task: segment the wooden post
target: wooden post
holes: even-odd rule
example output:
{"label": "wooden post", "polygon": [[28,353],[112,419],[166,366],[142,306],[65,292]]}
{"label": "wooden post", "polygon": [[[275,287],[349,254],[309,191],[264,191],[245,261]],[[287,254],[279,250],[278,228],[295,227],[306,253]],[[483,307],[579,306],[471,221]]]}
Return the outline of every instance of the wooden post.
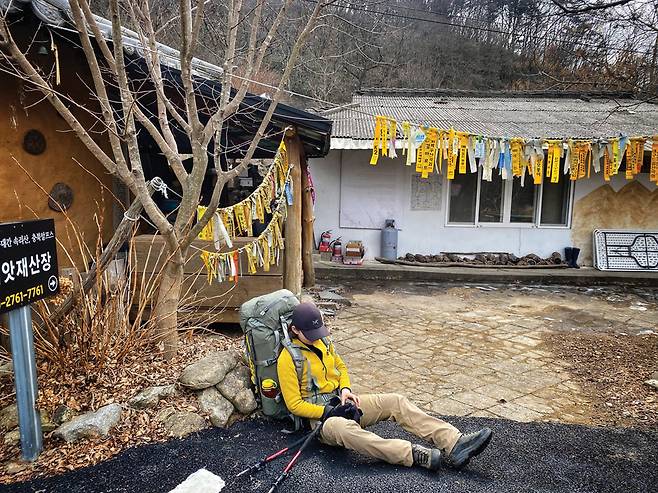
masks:
{"label": "wooden post", "polygon": [[302,153],[301,143],[295,131],[290,130],[286,132],[285,142],[291,167],[290,175],[293,192],[293,204],[287,207],[287,216],[285,228],[285,242],[284,287],[301,299],[302,279],[302,201],[301,157]]}
{"label": "wooden post", "polygon": [[301,166],[302,194],[302,260],[304,287],[311,287],[315,285],[315,276],[312,256],[314,248],[314,225],[313,204],[311,185],[309,181],[308,164],[305,154],[302,152]]}

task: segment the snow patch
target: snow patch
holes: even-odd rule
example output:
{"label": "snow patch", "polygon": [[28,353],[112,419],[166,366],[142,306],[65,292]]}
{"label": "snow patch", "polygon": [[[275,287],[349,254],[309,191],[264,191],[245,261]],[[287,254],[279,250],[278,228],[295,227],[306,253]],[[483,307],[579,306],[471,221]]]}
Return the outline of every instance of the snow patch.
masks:
{"label": "snow patch", "polygon": [[218,493],[225,487],[225,481],[220,477],[205,469],[200,469],[189,476],[186,480],[181,483],[174,489],[168,493]]}

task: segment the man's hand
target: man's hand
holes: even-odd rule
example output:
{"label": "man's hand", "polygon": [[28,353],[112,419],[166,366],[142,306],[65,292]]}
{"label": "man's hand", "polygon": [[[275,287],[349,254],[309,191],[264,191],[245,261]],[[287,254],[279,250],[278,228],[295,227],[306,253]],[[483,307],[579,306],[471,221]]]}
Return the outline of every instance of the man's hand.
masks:
{"label": "man's hand", "polygon": [[342,404],[334,405],[330,403],[325,406],[321,421],[323,422],[332,417],[338,417],[353,420],[359,423],[363,413],[360,409],[358,409],[353,401],[349,400],[346,404]]}
{"label": "man's hand", "polygon": [[341,404],[345,404],[347,400],[351,400],[356,406],[358,409],[360,406],[360,399],[356,394],[352,393],[350,389],[349,388],[346,388],[342,389],[340,398],[341,400]]}

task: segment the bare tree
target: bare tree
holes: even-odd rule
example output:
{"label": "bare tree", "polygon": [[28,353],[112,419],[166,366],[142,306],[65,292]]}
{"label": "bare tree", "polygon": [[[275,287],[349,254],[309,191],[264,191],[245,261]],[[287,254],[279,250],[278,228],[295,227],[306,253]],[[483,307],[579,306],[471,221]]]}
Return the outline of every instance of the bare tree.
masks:
{"label": "bare tree", "polygon": [[[11,23],[6,14],[0,20],[0,47],[8,69],[41,93],[106,169],[126,185],[143,205],[146,214],[165,239],[169,261],[163,273],[154,311],[166,358],[177,352],[177,311],[183,278],[183,268],[188,248],[216,211],[224,185],[247,166],[266,133],[270,120],[285,90],[302,48],[313,29],[323,8],[331,2],[327,0],[312,1],[302,12],[303,19],[279,78],[279,84],[273,93],[255,136],[245,149],[239,165],[227,171],[220,167],[221,155],[227,152],[222,136],[231,119],[239,112],[251,79],[259,73],[269,49],[287,19],[292,0],[269,2],[257,0],[248,5],[242,0],[230,0],[218,8],[209,0],[181,0],[160,11],[156,21],[153,17],[154,7],[146,0],[109,0],[107,7],[110,23],[93,14],[89,0],[69,0],[70,11],[76,33],[91,74],[91,92],[100,110],[94,114],[103,127],[110,149],[99,145],[71,108],[69,97],[58,90],[54,78],[47,75],[30,57],[14,36]],[[182,197],[175,222],[171,224],[149,193],[138,145],[138,132],[147,132],[181,185]],[[201,82],[195,75],[196,54],[206,49],[202,37],[206,24],[224,27],[222,52],[221,92],[217,97],[201,95],[199,89]],[[174,91],[163,73],[161,57],[170,55],[159,42],[165,34],[179,42],[180,85]],[[194,222],[206,171],[214,162],[217,178],[207,210],[199,222]],[[129,37],[132,48],[143,54],[146,70],[143,80],[136,80],[127,67],[126,42]],[[153,115],[142,102],[145,94],[155,98],[156,110]],[[181,131],[191,147],[191,154],[182,152],[179,144]],[[269,15],[269,25],[264,25],[264,9]],[[241,79],[236,79],[236,68],[239,64]],[[213,19],[207,19],[207,12],[212,9]]]}

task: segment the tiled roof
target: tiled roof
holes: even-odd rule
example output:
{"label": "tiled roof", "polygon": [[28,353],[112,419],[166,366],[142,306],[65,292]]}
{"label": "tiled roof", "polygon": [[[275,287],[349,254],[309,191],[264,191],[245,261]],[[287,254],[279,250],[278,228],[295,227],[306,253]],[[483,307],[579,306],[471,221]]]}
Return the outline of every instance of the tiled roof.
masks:
{"label": "tiled roof", "polygon": [[325,115],[334,121],[332,139],[371,140],[374,132],[374,115],[385,115],[395,118],[399,124],[406,120],[415,124],[432,126],[446,129],[450,128],[475,134],[502,137],[547,138],[604,138],[621,134],[630,136],[658,134],[658,107],[656,98],[651,101],[634,98],[629,94],[599,93],[595,94],[520,92],[481,92],[426,90],[370,90],[353,95],[352,105]]}

